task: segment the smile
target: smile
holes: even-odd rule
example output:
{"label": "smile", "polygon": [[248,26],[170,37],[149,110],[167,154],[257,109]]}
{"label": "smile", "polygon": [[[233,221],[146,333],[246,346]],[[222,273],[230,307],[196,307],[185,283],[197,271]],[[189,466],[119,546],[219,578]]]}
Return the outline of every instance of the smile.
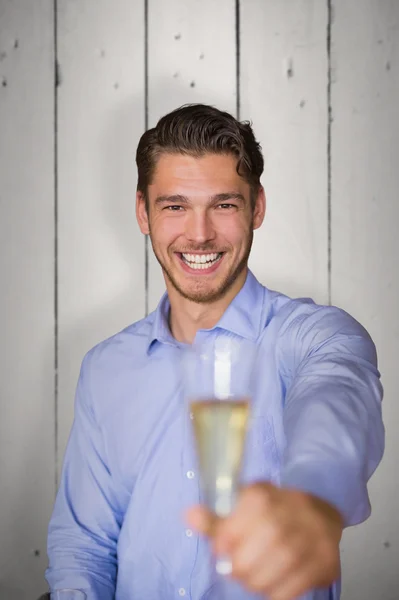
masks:
{"label": "smile", "polygon": [[198,254],[180,253],[183,262],[192,269],[197,270],[203,270],[211,268],[219,262],[223,255],[223,253]]}

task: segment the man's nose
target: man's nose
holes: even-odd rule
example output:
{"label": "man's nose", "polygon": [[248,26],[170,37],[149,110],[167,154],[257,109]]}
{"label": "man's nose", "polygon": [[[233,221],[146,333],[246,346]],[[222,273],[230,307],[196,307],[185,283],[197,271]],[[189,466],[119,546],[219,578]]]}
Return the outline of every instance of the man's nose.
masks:
{"label": "man's nose", "polygon": [[187,220],[185,233],[187,238],[191,241],[198,243],[203,243],[215,238],[215,231],[209,214],[205,211],[198,212],[192,211]]}

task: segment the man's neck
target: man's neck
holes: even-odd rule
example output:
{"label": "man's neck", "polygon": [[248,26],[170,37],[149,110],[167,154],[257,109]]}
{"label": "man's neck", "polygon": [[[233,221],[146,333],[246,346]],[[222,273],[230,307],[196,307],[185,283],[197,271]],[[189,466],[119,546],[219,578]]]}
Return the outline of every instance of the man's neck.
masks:
{"label": "man's neck", "polygon": [[177,341],[185,343],[192,343],[198,330],[203,329],[210,329],[216,325],[229,305],[244,285],[247,275],[247,269],[245,269],[222,298],[212,303],[197,303],[183,297],[171,284],[167,285],[170,304],[171,308],[169,318],[169,324],[172,335]]}

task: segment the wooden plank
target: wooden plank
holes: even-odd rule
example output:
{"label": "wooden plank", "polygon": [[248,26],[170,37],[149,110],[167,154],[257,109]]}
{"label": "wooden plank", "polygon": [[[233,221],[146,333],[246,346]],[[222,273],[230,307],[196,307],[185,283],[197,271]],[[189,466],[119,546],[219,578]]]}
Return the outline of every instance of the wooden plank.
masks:
{"label": "wooden plank", "polygon": [[[170,0],[166,2],[149,2],[148,65],[148,88],[149,92],[148,113],[149,127],[153,127],[161,116],[183,104],[199,102],[214,105],[223,110],[227,110],[234,114],[236,105],[236,85],[235,4],[234,0]],[[149,243],[149,309],[154,310],[165,288],[161,270]]]}
{"label": "wooden plank", "polygon": [[399,6],[397,2],[369,0],[363,3],[333,1],[334,19],[332,27],[332,64],[333,68],[332,99],[333,116],[331,148],[332,156],[332,300],[358,318],[370,332],[377,346],[383,383],[385,388],[384,417],[387,433],[386,453],[382,464],[371,481],[370,488],[373,514],[365,524],[348,531],[344,537],[343,552],[343,600],[392,600],[398,596],[399,524],[397,516],[399,481],[397,462],[399,446],[396,428],[399,415],[397,397],[397,358],[399,351],[399,328],[398,324],[399,282],[397,261],[399,249],[397,226],[399,219],[398,189],[399,185],[398,153],[399,141]]}
{"label": "wooden plank", "polygon": [[267,198],[267,211],[264,226],[256,233],[250,264],[254,272],[265,285],[293,296],[310,296],[320,302],[328,302],[327,151],[327,98],[326,3],[307,0],[285,3],[268,0],[254,0],[241,3],[240,83],[241,97],[241,118],[251,120],[264,152],[265,166],[263,181]]}
{"label": "wooden plank", "polygon": [[29,3],[19,0],[8,0],[0,5],[0,276],[2,283],[0,302],[1,345],[0,376],[0,483],[1,507],[0,530],[0,597],[9,600],[23,600],[36,597],[45,590],[44,571],[47,564],[46,547],[47,527],[53,505],[55,488],[54,438],[54,153],[53,107],[54,103],[53,28],[52,4],[46,0]]}
{"label": "wooden plank", "polygon": [[135,221],[136,169],[134,159],[138,140],[144,129],[144,3],[125,0],[111,0],[92,1],[71,0],[59,3],[58,22],[58,57],[60,68],[58,139],[59,225],[59,336],[58,463],[60,467],[72,420],[74,395],[80,364],[84,354],[90,347],[144,316],[145,297],[144,268],[144,240]]}

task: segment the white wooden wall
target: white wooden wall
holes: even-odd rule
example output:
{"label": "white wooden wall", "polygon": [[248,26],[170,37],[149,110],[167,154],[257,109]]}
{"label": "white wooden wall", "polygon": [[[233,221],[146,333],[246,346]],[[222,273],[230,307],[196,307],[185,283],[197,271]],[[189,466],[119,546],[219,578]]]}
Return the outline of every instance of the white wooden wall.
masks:
{"label": "white wooden wall", "polygon": [[138,231],[134,217],[136,173],[134,155],[139,135],[163,114],[184,103],[200,101],[214,104],[252,122],[264,149],[266,165],[263,181],[269,201],[266,223],[256,236],[250,265],[260,280],[271,288],[343,306],[366,326],[377,343],[385,391],[384,411],[387,434],[387,453],[370,486],[374,513],[367,523],[346,532],[342,546],[344,600],[395,600],[399,597],[398,440],[396,433],[399,412],[396,400],[399,341],[399,292],[397,223],[399,218],[399,2],[392,0],[286,0],[168,0],[0,0],[0,277],[3,284],[0,297],[0,600],[34,600],[46,587],[43,576],[46,565],[46,534],[62,459],[72,419],[74,394],[81,358],[90,347],[155,307],[164,287],[157,264]]}
{"label": "white wooden wall", "polygon": [[46,562],[46,527],[54,499],[55,471],[54,333],[54,130],[53,13],[51,5],[47,0],[33,2],[0,1],[0,303],[0,600],[13,600],[29,598],[43,588],[43,568]]}
{"label": "white wooden wall", "polygon": [[368,329],[376,342],[385,391],[384,410],[387,438],[385,458],[371,481],[372,516],[365,524],[347,532],[343,546],[344,581],[345,599],[350,600],[378,599],[391,600],[399,599],[399,471],[398,467],[399,445],[397,430],[399,422],[398,388],[399,320],[399,239],[398,234],[399,212],[399,1],[341,2],[337,0],[332,28],[332,73],[331,220],[331,279],[332,301],[355,315]]}

